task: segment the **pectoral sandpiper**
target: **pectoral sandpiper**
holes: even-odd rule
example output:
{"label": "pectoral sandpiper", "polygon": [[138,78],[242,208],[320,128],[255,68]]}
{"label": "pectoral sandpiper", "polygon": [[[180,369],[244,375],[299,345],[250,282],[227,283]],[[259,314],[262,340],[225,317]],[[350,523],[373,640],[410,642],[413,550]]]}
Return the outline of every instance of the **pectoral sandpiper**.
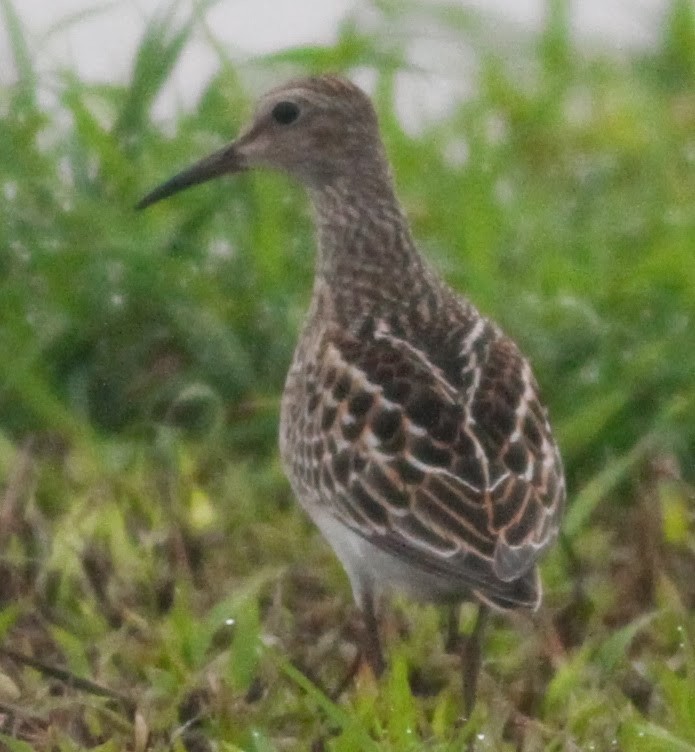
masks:
{"label": "pectoral sandpiper", "polygon": [[[287,378],[281,409],[280,444],[282,460],[296,497],[333,548],[345,568],[365,621],[365,656],[377,674],[384,667],[375,617],[382,593],[396,588],[422,600],[449,603],[472,599],[479,603],[479,628],[490,605],[496,609],[537,608],[542,594],[536,562],[556,537],[565,497],[562,464],[531,368],[516,345],[466,299],[450,289],[417,251],[395,193],[373,106],[362,90],[343,78],[322,76],[291,81],[260,98],[252,122],[235,141],[156,188],[138,204],[139,209],[213,177],[259,167],[281,170],[297,178],[309,191],[318,227],[318,253],[312,301]],[[480,628],[464,666],[465,705],[469,713],[475,697]]]}

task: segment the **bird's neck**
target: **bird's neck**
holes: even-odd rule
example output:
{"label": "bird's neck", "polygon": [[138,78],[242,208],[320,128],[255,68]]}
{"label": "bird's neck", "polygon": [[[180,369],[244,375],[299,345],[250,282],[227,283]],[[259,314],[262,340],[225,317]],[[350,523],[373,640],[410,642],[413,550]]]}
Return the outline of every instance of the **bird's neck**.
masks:
{"label": "bird's neck", "polygon": [[318,232],[318,250],[316,274],[317,285],[329,291],[339,318],[352,320],[408,306],[419,291],[414,288],[414,280],[423,280],[424,262],[414,246],[407,221],[396,198],[389,175],[372,175],[364,173],[355,178],[346,178],[311,191]]}

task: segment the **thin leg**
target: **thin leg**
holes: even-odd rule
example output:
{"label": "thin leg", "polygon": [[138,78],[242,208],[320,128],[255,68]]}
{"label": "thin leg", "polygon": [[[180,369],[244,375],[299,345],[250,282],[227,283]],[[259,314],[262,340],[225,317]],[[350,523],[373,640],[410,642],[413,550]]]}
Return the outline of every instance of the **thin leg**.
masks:
{"label": "thin leg", "polygon": [[350,665],[346,674],[333,692],[329,695],[331,699],[337,700],[352,682],[358,672],[363,660],[367,661],[375,677],[379,677],[385,669],[385,663],[381,648],[376,617],[374,600],[371,592],[363,592],[360,603],[363,620],[363,626],[361,638],[356,655]]}
{"label": "thin leg", "polygon": [[364,621],[364,645],[363,649],[365,658],[372,669],[375,676],[378,677],[382,674],[385,668],[385,663],[379,637],[377,620],[375,610],[374,598],[371,592],[366,592],[362,599],[362,609]]}
{"label": "thin leg", "polygon": [[475,624],[472,633],[465,641],[462,656],[463,689],[464,711],[466,719],[470,718],[475,704],[476,698],[478,677],[480,673],[482,638],[489,614],[489,607],[480,603]]}
{"label": "thin leg", "polygon": [[358,648],[357,652],[345,675],[333,692],[328,695],[331,700],[337,701],[340,697],[352,683],[359,669],[363,656],[362,648]]}
{"label": "thin leg", "polygon": [[460,609],[460,604],[455,604],[447,608],[447,614],[445,650],[448,653],[458,653],[461,648],[461,636],[459,631]]}

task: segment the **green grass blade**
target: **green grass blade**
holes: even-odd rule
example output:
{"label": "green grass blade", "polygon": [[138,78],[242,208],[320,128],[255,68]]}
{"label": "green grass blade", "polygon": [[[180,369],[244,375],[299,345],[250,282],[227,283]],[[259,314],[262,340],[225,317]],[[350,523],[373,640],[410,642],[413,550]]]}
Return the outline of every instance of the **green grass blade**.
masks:
{"label": "green grass blade", "polygon": [[32,60],[32,56],[25,35],[21,20],[11,0],[0,0],[0,8],[3,14],[14,62],[18,75],[24,101],[26,105],[35,105],[36,99],[37,79]]}
{"label": "green grass blade", "polygon": [[653,723],[643,721],[631,720],[624,725],[620,733],[620,740],[622,748],[634,752],[695,752],[695,746],[682,739],[680,739],[670,731]]}
{"label": "green grass blade", "polygon": [[44,44],[78,26],[83,23],[110,11],[117,9],[119,6],[118,0],[111,0],[108,2],[104,2],[80,9],[76,12],[65,15],[60,18],[45,31],[42,41]]}
{"label": "green grass blade", "polygon": [[275,660],[279,668],[288,678],[305,692],[314,703],[325,713],[328,718],[340,728],[345,730],[359,740],[361,750],[365,752],[378,752],[379,747],[363,727],[359,724],[358,720],[331,700],[298,669],[282,657],[276,656]]}
{"label": "green grass blade", "polygon": [[647,447],[647,442],[641,442],[628,453],[609,462],[603,470],[591,478],[588,482],[570,502],[562,527],[565,534],[570,538],[578,534],[581,529],[585,527],[592,514],[598,505],[627,475],[643,457]]}
{"label": "green grass blade", "polygon": [[146,131],[152,105],[169,79],[193,29],[193,19],[189,19],[177,27],[175,20],[176,5],[172,5],[168,11],[156,16],[149,22],[137,51],[127,95],[114,130],[123,137]]}

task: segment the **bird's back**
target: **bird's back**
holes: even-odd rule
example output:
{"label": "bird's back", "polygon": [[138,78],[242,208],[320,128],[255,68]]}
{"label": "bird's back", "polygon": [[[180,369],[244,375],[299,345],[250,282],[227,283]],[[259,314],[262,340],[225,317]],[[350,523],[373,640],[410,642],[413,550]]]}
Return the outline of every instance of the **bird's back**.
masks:
{"label": "bird's back", "polygon": [[349,305],[350,290],[319,282],[287,382],[281,420],[281,452],[296,495],[336,549],[356,588],[393,585],[430,600],[458,600],[471,594],[498,607],[537,606],[541,593],[534,563],[555,537],[564,501],[564,483],[560,459],[530,367],[512,340],[423,267],[418,294],[395,303],[385,281],[383,298],[371,289],[371,305]]}

